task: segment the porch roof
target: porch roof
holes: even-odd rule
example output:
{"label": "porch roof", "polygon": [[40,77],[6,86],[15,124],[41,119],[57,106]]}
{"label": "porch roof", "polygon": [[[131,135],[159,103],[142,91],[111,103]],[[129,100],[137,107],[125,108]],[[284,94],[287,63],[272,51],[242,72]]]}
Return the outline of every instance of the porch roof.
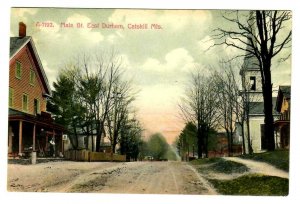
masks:
{"label": "porch roof", "polygon": [[33,123],[57,130],[61,131],[65,131],[65,129],[63,126],[56,123],[55,123],[51,117],[45,117],[45,114],[38,115],[36,116],[32,115],[19,111],[12,109],[9,108],[9,121],[21,121],[21,120],[26,122]]}

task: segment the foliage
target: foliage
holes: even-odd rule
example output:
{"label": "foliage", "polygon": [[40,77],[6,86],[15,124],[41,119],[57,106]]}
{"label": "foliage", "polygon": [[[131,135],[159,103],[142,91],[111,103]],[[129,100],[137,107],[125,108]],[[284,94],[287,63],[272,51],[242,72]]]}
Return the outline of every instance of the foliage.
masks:
{"label": "foliage", "polygon": [[275,166],[280,169],[287,171],[289,171],[289,150],[275,150],[277,151],[273,151],[261,153],[257,153],[250,155],[243,155],[240,157],[247,159],[251,159],[253,160],[265,162]]}
{"label": "foliage", "polygon": [[[133,93],[130,81],[123,79],[122,63],[121,58],[117,56],[114,52],[108,53],[104,51],[102,52],[96,52],[89,54],[78,55],[78,57],[63,68],[57,80],[53,85],[53,96],[48,105],[48,110],[53,113],[56,122],[63,125],[67,128],[69,134],[74,140],[73,148],[78,149],[78,135],[85,135],[87,140],[85,148],[89,148],[90,140],[96,137],[96,143],[92,142],[91,151],[101,151],[100,147],[101,137],[106,135],[111,143],[112,151],[115,152],[117,144],[120,144],[121,130],[130,129],[132,126],[128,124],[133,117],[131,104],[134,99],[135,93]],[[134,135],[132,130],[128,136],[123,135],[123,139],[127,137],[126,141],[133,144],[127,144],[127,150],[136,158],[138,154],[137,148],[141,137],[141,133]]]}
{"label": "foliage", "polygon": [[77,128],[82,120],[85,109],[77,99],[76,101],[77,95],[75,88],[75,83],[68,77],[61,73],[58,77],[56,82],[53,83],[54,90],[52,91],[53,95],[50,99],[47,104],[47,110],[54,115],[54,120],[65,127],[70,137],[73,148],[78,149],[77,134]]}
{"label": "foliage", "polygon": [[176,161],[178,160],[178,158],[174,150],[175,149],[171,149],[173,148],[169,145],[169,147],[165,157],[166,157],[167,160]]}
{"label": "foliage", "polygon": [[183,129],[178,137],[176,146],[178,151],[181,156],[185,155],[187,152],[191,152],[194,150],[196,153],[197,151],[197,128],[192,122],[188,122]]}
{"label": "foliage", "polygon": [[134,120],[130,120],[123,126],[122,127],[120,133],[120,148],[119,150],[122,155],[126,154],[128,160],[132,159],[136,161],[140,155],[141,154],[143,154],[144,143],[141,138],[142,136],[142,129],[138,121]]}
{"label": "foliage", "polygon": [[147,152],[149,155],[147,156],[151,156],[155,159],[153,160],[162,160],[167,159],[166,156],[166,155],[168,151],[169,146],[162,134],[158,133],[154,133],[156,134],[151,135],[148,141],[147,142]]}
{"label": "foliage", "polygon": [[267,176],[255,174],[248,175],[242,176],[232,180],[219,180],[213,179],[209,180],[214,186],[218,191],[220,193],[226,195],[242,195],[273,196],[284,196],[288,195],[288,191],[289,181],[288,179],[271,176]]}

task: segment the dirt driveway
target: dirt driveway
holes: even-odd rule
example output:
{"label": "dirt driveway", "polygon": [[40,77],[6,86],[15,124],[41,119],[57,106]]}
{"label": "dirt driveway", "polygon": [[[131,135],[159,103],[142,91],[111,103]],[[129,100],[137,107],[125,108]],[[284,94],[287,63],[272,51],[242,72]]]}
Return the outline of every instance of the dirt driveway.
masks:
{"label": "dirt driveway", "polygon": [[159,194],[216,194],[216,192],[210,185],[193,167],[186,163],[182,162],[136,162],[124,163],[98,162],[92,163],[61,161],[63,162],[55,162],[43,163],[35,165],[30,165],[8,164],[8,182],[7,187],[8,191],[41,192],[89,192],[112,193]]}

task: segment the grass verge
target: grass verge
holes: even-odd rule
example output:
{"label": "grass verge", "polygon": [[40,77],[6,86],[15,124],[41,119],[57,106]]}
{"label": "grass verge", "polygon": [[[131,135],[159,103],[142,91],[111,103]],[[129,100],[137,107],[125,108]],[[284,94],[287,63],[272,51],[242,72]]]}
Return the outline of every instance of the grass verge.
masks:
{"label": "grass verge", "polygon": [[235,179],[231,180],[219,180],[213,179],[209,180],[214,186],[218,191],[220,193],[224,195],[245,195],[276,196],[288,196],[288,186],[289,180],[287,179],[277,177],[260,175],[258,174],[252,174],[250,175],[241,176]]}
{"label": "grass verge", "polygon": [[254,160],[268,163],[280,169],[287,171],[289,171],[289,150],[275,150],[277,151],[273,151],[261,153],[257,153],[250,155],[244,155],[240,156],[241,158],[250,159]]}
{"label": "grass verge", "polygon": [[[225,160],[221,158],[206,158],[202,159],[194,160],[190,162],[193,165],[198,165],[196,166],[200,167],[200,171],[206,172],[207,171],[212,171],[218,173],[223,173],[227,174],[236,173],[243,173],[248,171],[249,170],[248,167],[240,163]],[[201,166],[207,164],[212,164],[208,166],[203,166],[203,169]]]}
{"label": "grass verge", "polygon": [[220,158],[204,158],[202,159],[197,159],[190,161],[190,164],[194,165],[198,165],[211,164],[217,162],[224,159]]}
{"label": "grass verge", "polygon": [[248,167],[243,164],[231,161],[227,161],[222,159],[222,160],[219,161],[215,163],[209,167],[210,169],[219,173],[224,173],[228,174],[235,173],[243,173],[248,171],[249,169]]}

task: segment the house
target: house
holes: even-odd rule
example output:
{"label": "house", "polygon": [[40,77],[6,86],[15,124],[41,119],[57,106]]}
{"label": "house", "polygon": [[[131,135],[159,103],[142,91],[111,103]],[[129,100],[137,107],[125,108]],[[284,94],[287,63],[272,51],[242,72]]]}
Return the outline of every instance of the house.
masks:
{"label": "house", "polygon": [[[96,137],[97,135],[95,129],[92,133],[92,135],[88,136],[87,136],[85,132],[78,128],[77,131],[77,149],[83,149],[91,151],[95,151],[96,147]],[[100,145],[100,152],[104,152],[109,153],[112,151],[111,144],[108,140],[104,134],[103,134],[101,138]],[[64,149],[65,151],[70,150],[74,149],[73,148],[71,141],[71,138],[68,137],[63,140],[64,142]]]}
{"label": "house", "polygon": [[26,25],[20,21],[19,26],[19,37],[10,37],[10,50],[9,73],[9,114],[8,118],[9,122],[8,133],[8,152],[9,156],[22,156],[33,151],[37,151],[38,155],[45,156],[49,155],[49,141],[53,138],[55,141],[55,152],[57,156],[64,151],[63,148],[62,136],[64,129],[63,127],[53,122],[51,116],[46,110],[47,97],[51,97],[51,90],[39,56],[32,37],[26,35]]}
{"label": "house", "polygon": [[276,148],[287,149],[289,149],[290,127],[290,108],[291,104],[290,103],[291,95],[290,86],[279,86],[278,94],[276,99],[276,103],[275,110],[280,113],[280,115],[279,119],[274,122],[276,138],[275,136],[276,145]]}

